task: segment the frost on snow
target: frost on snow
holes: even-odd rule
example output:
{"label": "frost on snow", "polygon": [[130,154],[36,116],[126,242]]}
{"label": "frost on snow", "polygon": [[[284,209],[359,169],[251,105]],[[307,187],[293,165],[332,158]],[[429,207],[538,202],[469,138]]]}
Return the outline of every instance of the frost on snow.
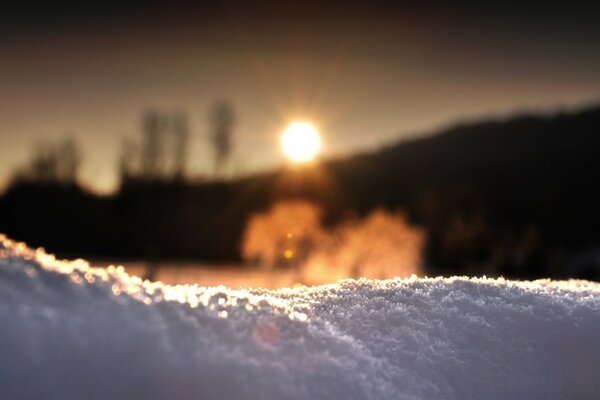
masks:
{"label": "frost on snow", "polygon": [[337,284],[301,289],[232,291],[223,287],[169,286],[126,275],[121,268],[93,269],[84,261],[64,262],[2,237],[0,244],[0,392],[5,399],[548,399],[600,399],[600,284],[578,281],[558,282],[546,281],[524,282],[488,279],[451,278],[342,281]]}

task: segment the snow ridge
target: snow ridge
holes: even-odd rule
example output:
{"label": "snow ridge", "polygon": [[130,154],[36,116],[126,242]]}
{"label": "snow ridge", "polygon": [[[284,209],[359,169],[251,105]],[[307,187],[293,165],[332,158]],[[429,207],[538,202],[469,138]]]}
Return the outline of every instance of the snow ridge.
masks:
{"label": "snow ridge", "polygon": [[590,282],[545,280],[528,282],[465,277],[343,281],[333,285],[273,291],[261,290],[231,290],[224,287],[169,286],[128,276],[121,268],[96,269],[81,260],[63,261],[0,236],[0,390],[3,398],[18,399],[515,399],[596,399],[600,397],[600,284]]}

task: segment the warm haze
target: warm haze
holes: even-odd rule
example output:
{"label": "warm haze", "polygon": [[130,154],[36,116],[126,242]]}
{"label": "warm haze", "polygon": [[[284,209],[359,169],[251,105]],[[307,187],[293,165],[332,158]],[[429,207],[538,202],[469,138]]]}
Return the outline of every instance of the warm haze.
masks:
{"label": "warm haze", "polygon": [[238,116],[232,172],[237,175],[273,168],[285,161],[277,146],[281,126],[298,117],[312,118],[327,135],[326,157],[370,149],[417,134],[424,134],[459,119],[504,114],[525,108],[551,111],[597,99],[600,88],[600,57],[595,47],[600,37],[596,5],[483,4],[474,8],[460,2],[438,8],[415,3],[339,1],[325,3],[300,1],[272,2],[221,1],[196,3],[181,1],[167,3],[128,1],[120,2],[61,2],[34,6],[6,5],[0,18],[0,186],[4,186],[14,167],[25,162],[38,143],[66,136],[77,138],[85,158],[80,172],[85,183],[98,191],[113,191],[119,180],[114,171],[123,137],[136,138],[142,128],[141,113],[148,109],[188,112],[190,122],[190,169],[196,174],[208,174],[213,171],[206,139],[209,129],[207,118],[212,102],[225,98],[233,103]]}

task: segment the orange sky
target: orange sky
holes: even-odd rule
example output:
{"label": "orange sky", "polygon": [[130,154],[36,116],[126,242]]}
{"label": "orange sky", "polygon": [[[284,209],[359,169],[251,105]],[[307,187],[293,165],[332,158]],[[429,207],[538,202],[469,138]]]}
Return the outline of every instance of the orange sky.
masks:
{"label": "orange sky", "polygon": [[116,8],[98,15],[75,9],[69,18],[34,17],[17,12],[13,25],[0,31],[0,185],[15,167],[25,162],[37,142],[71,135],[79,141],[84,157],[82,180],[99,190],[110,191],[116,183],[116,163],[123,136],[139,138],[142,110],[188,111],[191,123],[190,169],[195,175],[211,171],[211,157],[207,139],[207,115],[213,101],[229,98],[238,113],[234,170],[239,174],[278,166],[283,160],[276,140],[288,121],[297,118],[311,119],[323,131],[325,155],[331,156],[366,150],[462,119],[507,113],[526,108],[547,110],[597,100],[600,92],[600,55],[597,51],[598,27],[592,14],[569,14],[564,18],[548,18],[542,11],[522,15],[512,10],[403,9],[389,1],[369,8],[361,3],[334,2],[335,7],[291,2],[290,6],[259,2],[252,8],[245,3],[228,1],[203,8],[184,5],[137,8],[134,3],[125,11]]}

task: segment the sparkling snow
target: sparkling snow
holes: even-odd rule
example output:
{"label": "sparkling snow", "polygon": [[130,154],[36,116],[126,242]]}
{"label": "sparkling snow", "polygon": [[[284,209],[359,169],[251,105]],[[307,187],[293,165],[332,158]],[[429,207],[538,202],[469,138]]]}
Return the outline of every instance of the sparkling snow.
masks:
{"label": "sparkling snow", "polygon": [[223,287],[169,286],[127,276],[121,268],[95,269],[83,261],[64,262],[0,236],[0,397],[8,399],[549,399],[600,399],[600,284],[580,281],[556,282],[546,281],[524,282],[488,279],[451,278],[342,281],[338,284],[301,289],[234,291]]}

